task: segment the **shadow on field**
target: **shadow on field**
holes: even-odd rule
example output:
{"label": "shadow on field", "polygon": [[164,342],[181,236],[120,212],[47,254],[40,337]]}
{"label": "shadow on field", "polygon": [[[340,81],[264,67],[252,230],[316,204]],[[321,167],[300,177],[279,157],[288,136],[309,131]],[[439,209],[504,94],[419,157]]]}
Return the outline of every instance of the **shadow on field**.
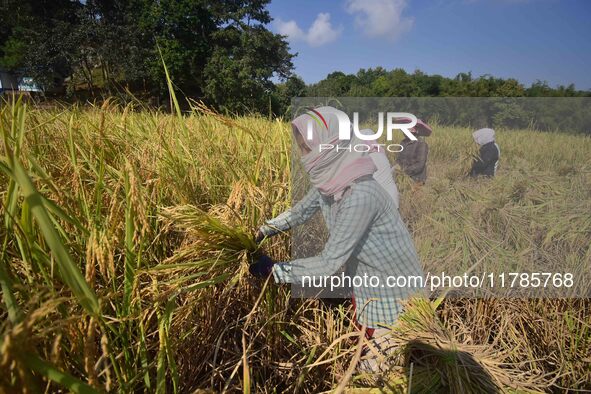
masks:
{"label": "shadow on field", "polygon": [[493,378],[478,360],[469,352],[457,349],[447,349],[430,345],[418,340],[408,342],[404,351],[405,367],[405,373],[407,377],[411,394],[412,393],[499,393],[500,391]]}

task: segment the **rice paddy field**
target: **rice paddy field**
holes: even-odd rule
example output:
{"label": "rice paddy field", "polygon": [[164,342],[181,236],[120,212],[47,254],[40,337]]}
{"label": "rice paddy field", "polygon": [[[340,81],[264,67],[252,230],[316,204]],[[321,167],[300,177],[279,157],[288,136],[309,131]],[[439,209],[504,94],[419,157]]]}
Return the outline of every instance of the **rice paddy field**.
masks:
{"label": "rice paddy field", "polygon": [[[186,393],[233,392],[468,393],[591,392],[591,302],[587,299],[481,299],[455,298],[410,300],[393,334],[399,345],[388,372],[375,377],[355,373],[361,340],[351,321],[351,305],[347,302],[291,299],[288,287],[249,277],[248,263],[259,251],[251,236],[259,225],[290,206],[291,133],[288,122],[258,116],[227,118],[193,102],[190,113],[169,114],[107,101],[102,106],[41,108],[21,103],[3,103],[0,112],[0,279],[3,293],[0,308],[0,386],[2,392],[155,392]],[[569,134],[497,130],[502,156],[498,177],[486,181],[465,178],[474,150],[470,128],[436,126],[430,139],[429,180],[417,190],[404,175],[397,174],[402,216],[410,229],[423,264],[474,264],[484,258],[587,267],[591,264],[591,138]],[[289,237],[284,235],[264,242],[262,248],[278,261],[290,259]]]}

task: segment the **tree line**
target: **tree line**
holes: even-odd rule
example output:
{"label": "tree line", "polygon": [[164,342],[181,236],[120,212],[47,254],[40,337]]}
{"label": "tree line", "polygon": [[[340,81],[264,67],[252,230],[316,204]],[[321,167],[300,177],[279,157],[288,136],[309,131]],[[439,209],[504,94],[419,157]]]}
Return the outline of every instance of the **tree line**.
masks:
{"label": "tree line", "polygon": [[522,97],[572,97],[591,96],[591,92],[577,90],[573,84],[551,88],[546,81],[537,81],[527,87],[513,78],[504,79],[488,75],[473,77],[471,72],[461,72],[451,79],[440,75],[429,75],[419,70],[409,73],[403,69],[397,68],[389,71],[381,67],[367,69],[361,69],[355,74],[347,74],[338,71],[330,74],[324,79],[307,87],[306,94],[312,97],[344,96],[359,97]]}
{"label": "tree line", "polygon": [[204,99],[211,104],[231,111],[262,110],[268,107],[268,98],[276,89],[273,78],[284,79],[291,75],[293,68],[291,52],[285,38],[266,29],[272,20],[266,7],[270,0],[228,0],[220,1],[198,0],[3,0],[0,4],[0,67],[29,76],[47,91],[68,87],[65,93],[74,94],[80,90],[92,91],[99,88],[109,94],[125,91],[156,97],[165,97],[167,92],[163,61],[166,65],[176,86],[185,96]]}
{"label": "tree line", "polygon": [[167,86],[162,61],[166,64],[176,88],[184,96],[199,99],[220,110],[235,113],[261,112],[265,114],[284,115],[289,112],[291,97],[570,97],[590,96],[591,92],[577,90],[574,85],[551,87],[545,82],[538,81],[527,87],[513,78],[503,79],[488,75],[473,77],[471,73],[460,73],[453,78],[427,74],[419,70],[410,73],[400,68],[389,70],[379,67],[359,70],[355,75],[336,71],[317,83],[307,84],[293,72],[293,54],[285,37],[271,32],[267,27],[272,19],[267,9],[269,0],[110,0],[3,0],[0,5],[0,68],[31,77],[48,92],[54,91],[63,96],[78,97],[88,95],[131,95],[148,100],[167,98]]}

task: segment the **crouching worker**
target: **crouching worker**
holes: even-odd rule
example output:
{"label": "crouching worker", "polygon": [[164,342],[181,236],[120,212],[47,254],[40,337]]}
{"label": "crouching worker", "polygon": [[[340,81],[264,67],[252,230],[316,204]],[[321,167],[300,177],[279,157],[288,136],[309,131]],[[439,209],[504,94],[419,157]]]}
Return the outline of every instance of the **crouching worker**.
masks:
{"label": "crouching worker", "polygon": [[[427,161],[429,148],[424,138],[432,134],[432,128],[418,118],[417,125],[409,130],[417,137],[416,141],[406,137],[402,140],[400,144],[403,148],[397,155],[397,162],[405,173],[418,185],[422,185],[426,182],[427,176]],[[404,122],[411,119],[403,118]]]}
{"label": "crouching worker", "polygon": [[480,146],[479,157],[474,160],[470,174],[470,176],[474,177],[482,175],[491,177],[495,176],[500,156],[500,149],[495,140],[495,133],[493,129],[487,128],[476,130],[473,134],[474,141]]}
{"label": "crouching worker", "polygon": [[[379,370],[385,367],[375,360],[383,360],[390,350],[387,345],[388,327],[393,326],[401,312],[401,302],[417,290],[417,286],[385,285],[388,276],[423,278],[423,273],[411,237],[394,204],[394,200],[373,177],[376,166],[367,152],[347,151],[346,146],[364,142],[354,136],[349,140],[338,140],[338,118],[327,111],[327,106],[315,110],[322,114],[327,124],[312,123],[312,140],[305,140],[309,117],[305,114],[292,121],[292,131],[301,151],[301,160],[313,186],[304,198],[287,211],[268,221],[259,230],[256,237],[258,241],[302,224],[320,210],[329,232],[329,238],[319,256],[275,263],[268,256],[263,256],[249,268],[254,276],[265,277],[271,273],[276,283],[302,284],[302,276],[329,276],[335,274],[343,267],[349,276],[375,276],[380,278],[380,286],[353,287],[353,302],[355,306],[355,321],[359,328],[366,327],[366,334],[373,342],[369,349],[379,349],[380,354],[370,350],[361,365],[363,370]],[[319,145],[329,143],[337,145],[342,149],[319,150]]]}

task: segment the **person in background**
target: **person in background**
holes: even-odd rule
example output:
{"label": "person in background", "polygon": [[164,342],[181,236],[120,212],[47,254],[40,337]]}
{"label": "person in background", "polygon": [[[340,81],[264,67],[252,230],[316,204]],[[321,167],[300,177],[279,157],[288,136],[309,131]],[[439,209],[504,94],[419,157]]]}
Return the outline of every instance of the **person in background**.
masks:
{"label": "person in background", "polygon": [[[384,149],[374,149],[368,154],[376,167],[376,171],[373,173],[373,177],[388,194],[390,197],[396,209],[399,209],[399,194],[398,189],[394,180],[393,169],[387,156]],[[362,133],[369,134],[373,134],[373,130],[365,129],[360,132]]]}
{"label": "person in background", "polygon": [[[377,168],[367,152],[345,151],[348,146],[364,142],[355,136],[349,140],[338,140],[338,119],[325,106],[315,109],[327,119],[327,125],[312,123],[312,140],[303,139],[309,122],[308,115],[301,115],[292,121],[292,130],[301,152],[301,159],[312,185],[311,189],[304,198],[287,211],[268,221],[257,231],[256,242],[304,223],[320,210],[329,232],[329,237],[320,255],[286,262],[276,262],[263,254],[249,268],[250,273],[256,277],[265,277],[272,274],[276,283],[302,284],[302,276],[326,277],[335,274],[344,267],[348,276],[370,277],[375,276],[385,280],[389,276],[424,277],[411,236],[394,205],[394,200],[374,178]],[[395,323],[402,310],[402,301],[418,290],[412,287],[353,287],[354,320],[360,329],[365,328],[366,336],[372,340],[375,346],[384,350],[381,355],[371,354],[364,359],[361,369],[371,371],[379,371],[381,367],[377,360],[387,352],[390,327]],[[342,149],[319,150],[320,145],[329,143],[337,145]]]}
{"label": "person in background", "polygon": [[493,129],[489,128],[485,128],[475,131],[473,134],[474,141],[480,146],[479,155],[474,161],[469,175],[473,177],[480,176],[486,176],[491,177],[495,176],[500,156],[500,149],[495,140],[495,133]]}
{"label": "person in background", "polygon": [[417,183],[421,185],[425,183],[427,176],[427,169],[428,145],[423,138],[432,134],[432,129],[425,123],[419,119],[416,126],[409,130],[419,138],[415,142],[406,136],[400,143],[404,149],[398,153],[396,161],[407,175]]}

